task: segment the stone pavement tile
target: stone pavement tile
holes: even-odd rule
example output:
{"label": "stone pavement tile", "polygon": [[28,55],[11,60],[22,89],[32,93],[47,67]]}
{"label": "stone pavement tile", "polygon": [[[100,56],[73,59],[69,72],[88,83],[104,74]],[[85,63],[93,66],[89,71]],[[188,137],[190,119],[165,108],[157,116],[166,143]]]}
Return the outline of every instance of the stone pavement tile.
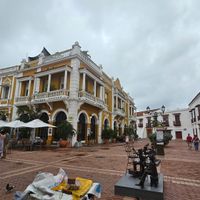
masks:
{"label": "stone pavement tile", "polygon": [[161,173],[162,173],[166,176],[172,176],[186,178],[191,179],[200,180],[200,175],[199,164],[194,163],[192,162],[174,161],[166,160],[168,161],[163,160],[162,162]]}
{"label": "stone pavement tile", "polygon": [[32,165],[21,162],[16,162],[12,163],[14,162],[9,162],[9,161],[5,159],[1,159],[0,162],[0,176],[4,173],[8,172],[8,168],[10,170],[15,170],[25,168],[31,166],[32,166]]}
{"label": "stone pavement tile", "polygon": [[[6,162],[2,165],[0,160],[0,169],[2,169],[2,173],[0,172],[0,200],[3,199],[8,200],[12,199],[13,193],[9,194],[5,194],[5,186],[8,182],[16,186],[16,190],[23,191],[27,185],[31,183],[36,175],[39,171],[46,172],[50,172],[54,174],[58,172],[59,167],[63,167],[67,172],[69,177],[75,177],[79,176],[91,179],[102,184],[102,200],[129,200],[129,198],[117,196],[114,195],[114,186],[115,184],[125,172],[126,160],[126,155],[123,144],[118,144],[101,145],[97,145],[79,148],[77,149],[71,148],[42,151],[35,151],[31,152],[17,151],[13,150],[11,154],[8,154]],[[198,168],[200,161],[200,152],[191,151],[187,149],[187,145],[185,142],[178,140],[173,140],[165,147],[165,156],[158,156],[162,161],[160,168],[160,170],[164,175],[164,200],[200,200],[199,194],[200,186],[200,168]],[[134,143],[135,148],[141,148],[149,142],[146,140],[140,140]],[[10,172],[10,176],[1,176],[2,174]],[[23,166],[18,166],[17,162],[21,162]]]}
{"label": "stone pavement tile", "polygon": [[199,190],[200,188],[198,187],[185,186],[185,185],[174,184],[170,182],[165,182],[164,185],[164,200],[200,200]]}

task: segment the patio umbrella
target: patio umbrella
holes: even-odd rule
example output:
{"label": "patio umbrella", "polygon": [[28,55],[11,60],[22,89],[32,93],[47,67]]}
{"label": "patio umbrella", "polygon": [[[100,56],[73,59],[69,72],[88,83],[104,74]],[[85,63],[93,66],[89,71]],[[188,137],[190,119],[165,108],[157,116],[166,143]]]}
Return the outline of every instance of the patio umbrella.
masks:
{"label": "patio umbrella", "polygon": [[1,120],[0,121],[0,127],[6,127],[6,126],[8,122]]}
{"label": "patio umbrella", "polygon": [[27,124],[19,120],[14,120],[16,121],[13,121],[6,123],[5,127],[17,128],[26,127],[25,125]]}
{"label": "patio umbrella", "polygon": [[35,120],[29,122],[25,124],[25,127],[34,128],[39,128],[46,127],[55,128],[57,127],[50,124],[44,122],[39,119],[35,119]]}

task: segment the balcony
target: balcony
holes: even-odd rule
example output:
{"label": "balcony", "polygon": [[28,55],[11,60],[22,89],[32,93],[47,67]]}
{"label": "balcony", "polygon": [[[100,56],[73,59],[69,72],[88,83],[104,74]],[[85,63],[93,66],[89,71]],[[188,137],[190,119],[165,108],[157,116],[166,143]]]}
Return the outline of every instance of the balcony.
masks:
{"label": "balcony", "polygon": [[93,95],[85,91],[80,91],[78,95],[79,99],[79,100],[92,105],[100,108],[105,108],[105,104],[103,100],[98,97],[96,97]]}
{"label": "balcony", "polygon": [[40,103],[51,102],[60,101],[68,99],[69,95],[69,91],[68,90],[60,89],[62,90],[58,90],[47,92],[45,92],[34,94],[32,99],[31,102],[34,103]]}
{"label": "balcony", "polygon": [[11,100],[9,99],[0,99],[0,108],[10,107],[11,105]]}
{"label": "balcony", "polygon": [[124,117],[125,117],[125,111],[122,109],[118,108],[114,108],[114,115],[118,115]]}
{"label": "balcony", "polygon": [[143,123],[139,123],[138,126],[139,128],[143,128]]}
{"label": "balcony", "polygon": [[30,104],[31,98],[32,97],[26,96],[19,96],[21,97],[16,97],[15,100],[15,105],[25,105]]}
{"label": "balcony", "polygon": [[176,126],[181,126],[181,122],[179,121],[173,121],[173,125]]}

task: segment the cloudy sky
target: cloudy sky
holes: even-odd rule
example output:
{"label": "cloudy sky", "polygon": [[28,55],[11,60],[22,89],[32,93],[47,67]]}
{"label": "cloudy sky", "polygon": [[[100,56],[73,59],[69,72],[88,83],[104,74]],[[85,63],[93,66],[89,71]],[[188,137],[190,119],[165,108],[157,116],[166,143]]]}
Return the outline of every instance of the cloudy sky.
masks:
{"label": "cloudy sky", "polygon": [[104,71],[115,78],[119,78],[124,89],[134,98],[137,109],[140,110],[144,109],[148,106],[155,108],[160,107],[164,104],[167,109],[185,108],[199,91],[200,87],[200,11],[200,0],[109,0],[45,0],[41,1],[29,0],[0,0],[0,68],[19,64],[24,57],[37,55],[44,46],[52,53],[70,48],[75,41],[79,41],[83,50],[89,50],[89,53],[97,64],[102,64]]}

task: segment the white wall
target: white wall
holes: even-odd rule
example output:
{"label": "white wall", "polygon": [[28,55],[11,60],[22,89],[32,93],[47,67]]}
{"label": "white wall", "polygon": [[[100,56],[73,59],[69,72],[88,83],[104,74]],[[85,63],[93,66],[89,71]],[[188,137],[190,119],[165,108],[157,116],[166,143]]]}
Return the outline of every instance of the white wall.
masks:
{"label": "white wall", "polygon": [[[187,135],[189,132],[192,136],[193,130],[192,132],[191,115],[189,111],[189,108],[185,108],[187,109],[179,109],[171,111],[167,111],[164,113],[169,115],[168,120],[169,118],[169,127],[167,127],[167,130],[171,130],[171,132],[174,140],[175,138],[176,140],[176,131],[181,131],[182,133],[182,139],[185,140],[187,136]],[[151,115],[145,114],[142,115],[144,116],[138,116],[137,119],[137,133],[140,138],[146,138],[147,136],[146,125],[148,121],[147,122],[147,117]],[[175,120],[175,118],[174,114],[176,113],[180,113],[180,116],[181,126],[174,126],[173,123]],[[142,128],[138,127],[139,121],[139,119],[143,119],[143,126]],[[163,119],[161,115],[159,115],[157,119],[159,120],[157,121],[162,121]]]}

